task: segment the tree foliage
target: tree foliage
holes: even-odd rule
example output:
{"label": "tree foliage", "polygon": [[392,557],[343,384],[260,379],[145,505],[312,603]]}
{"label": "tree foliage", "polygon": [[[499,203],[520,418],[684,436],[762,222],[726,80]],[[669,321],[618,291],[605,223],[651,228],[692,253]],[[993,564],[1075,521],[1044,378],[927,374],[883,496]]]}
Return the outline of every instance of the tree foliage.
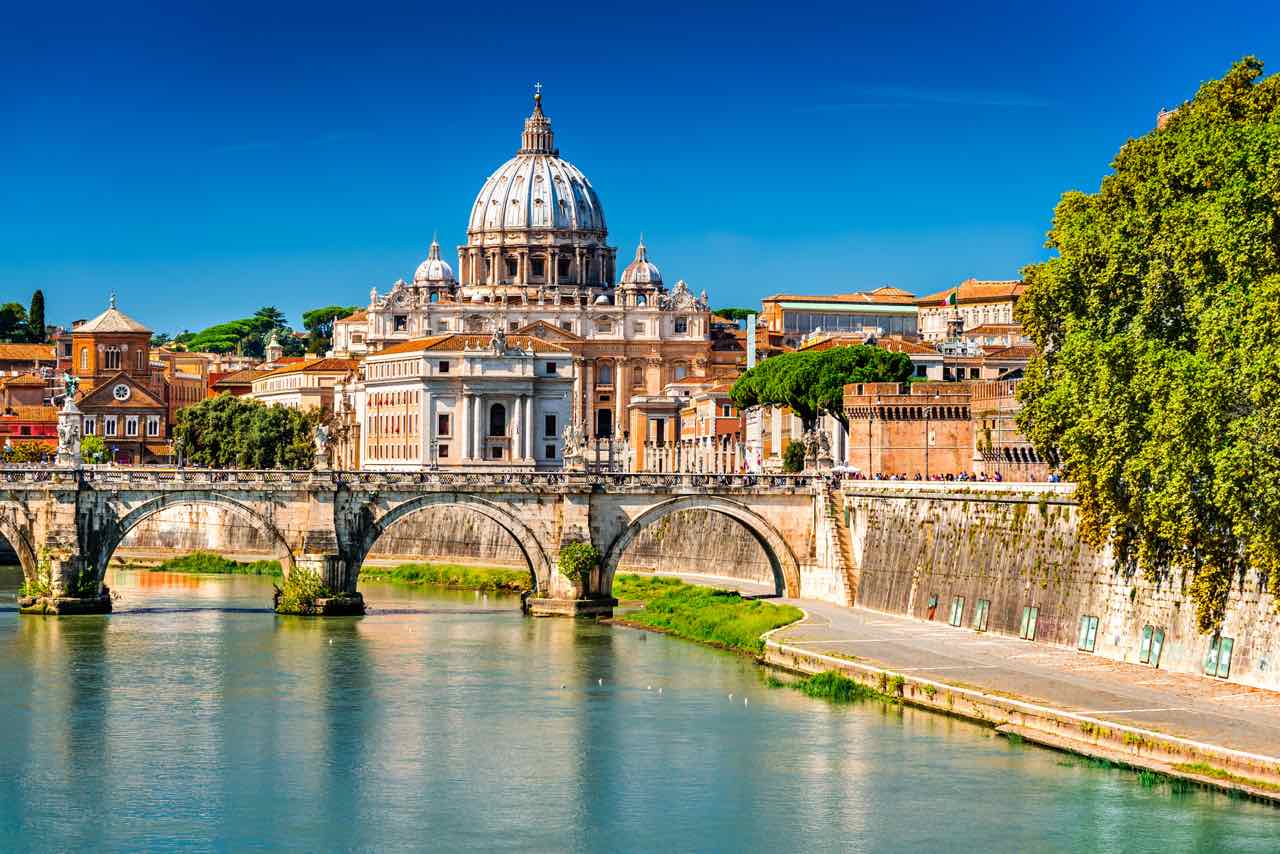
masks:
{"label": "tree foliage", "polygon": [[106,463],[110,457],[103,437],[96,435],[82,436],[80,450],[82,462],[92,464]]}
{"label": "tree foliage", "polygon": [[332,305],[304,312],[302,316],[304,328],[311,334],[308,343],[308,350],[317,353],[322,353],[331,347],[334,322],[353,313],[360,308],[356,306],[347,306]]}
{"label": "tree foliage", "polygon": [[806,450],[803,442],[790,439],[785,446],[782,457],[783,471],[787,473],[798,473],[804,471]]}
{"label": "tree foliage", "polygon": [[54,457],[55,450],[49,443],[33,440],[20,440],[10,443],[4,450],[3,456],[5,462],[18,464],[44,462]]}
{"label": "tree foliage", "polygon": [[45,300],[42,290],[38,289],[32,294],[28,316],[29,338],[32,343],[42,343],[47,340],[45,314]]}
{"label": "tree foliage", "polygon": [[173,339],[189,351],[223,353],[233,352],[248,356],[260,358],[264,357],[266,344],[272,332],[276,332],[282,344],[290,340],[293,332],[288,328],[284,314],[272,305],[260,309],[251,317],[228,321],[207,328],[198,332],[184,332]]}
{"label": "tree foliage", "polygon": [[27,311],[20,303],[11,302],[0,305],[0,341],[12,343],[24,343],[29,340],[30,334]]}
{"label": "tree foliage", "polygon": [[190,465],[224,468],[268,469],[273,468],[308,469],[314,465],[314,448],[313,437],[318,415],[284,407],[269,406],[253,400],[223,394],[178,410],[175,440],[181,443],[184,461]]}
{"label": "tree foliage", "polygon": [[1084,533],[1095,544],[1111,541],[1118,559],[1154,580],[1176,573],[1187,577],[1202,631],[1220,627],[1231,586],[1250,563],[1269,579],[1270,590],[1280,593],[1280,75],[1263,79],[1261,62],[1246,57],[1222,79],[1209,82],[1161,128],[1123,146],[1097,193],[1067,192],[1058,203],[1047,244],[1058,256],[1023,271],[1027,287],[1019,306],[1020,320],[1039,349],[1020,387],[1021,426],[1042,453],[1056,453],[1068,477],[1077,483]]}
{"label": "tree foliage", "polygon": [[713,310],[712,314],[736,321],[745,321],[752,315],[758,315],[759,311],[755,309],[735,307],[727,307]]}
{"label": "tree foliage", "polygon": [[763,404],[789,407],[801,420],[806,431],[812,429],[821,414],[830,414],[847,427],[847,419],[843,411],[843,388],[848,383],[907,382],[913,373],[912,363],[907,355],[868,345],[854,345],[823,350],[786,353],[766,359],[739,377],[730,391],[730,397],[736,407],[745,408]]}

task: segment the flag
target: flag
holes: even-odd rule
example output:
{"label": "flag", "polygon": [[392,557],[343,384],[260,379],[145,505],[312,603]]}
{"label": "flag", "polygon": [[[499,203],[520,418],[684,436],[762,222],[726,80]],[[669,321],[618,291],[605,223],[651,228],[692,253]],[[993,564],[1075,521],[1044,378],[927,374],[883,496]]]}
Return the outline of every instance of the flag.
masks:
{"label": "flag", "polygon": [[958,290],[952,290],[946,298],[946,304],[952,306],[957,305],[957,300]]}

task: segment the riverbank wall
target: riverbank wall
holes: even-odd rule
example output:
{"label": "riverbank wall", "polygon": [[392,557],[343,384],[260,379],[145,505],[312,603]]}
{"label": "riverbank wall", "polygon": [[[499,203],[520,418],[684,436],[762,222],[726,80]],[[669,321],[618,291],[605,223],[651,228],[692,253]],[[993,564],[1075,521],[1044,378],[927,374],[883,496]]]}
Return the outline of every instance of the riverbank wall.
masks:
{"label": "riverbank wall", "polygon": [[1192,576],[1172,573],[1154,582],[1113,562],[1109,550],[1091,548],[1078,537],[1079,508],[1072,497],[1073,487],[1063,484],[986,484],[850,481],[842,489],[843,515],[850,537],[857,606],[1088,651],[1107,658],[1186,673],[1203,674],[1214,649],[1219,651],[1211,677],[1280,691],[1280,615],[1259,574],[1250,572],[1233,587],[1219,637],[1200,633],[1196,627],[1195,606],[1187,592]]}

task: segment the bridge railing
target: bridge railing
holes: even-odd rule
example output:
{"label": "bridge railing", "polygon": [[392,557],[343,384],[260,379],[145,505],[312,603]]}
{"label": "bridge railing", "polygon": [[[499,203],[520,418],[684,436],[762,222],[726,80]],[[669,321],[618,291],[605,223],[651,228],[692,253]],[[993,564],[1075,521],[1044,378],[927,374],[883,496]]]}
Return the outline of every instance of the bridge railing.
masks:
{"label": "bridge railing", "polygon": [[48,467],[0,467],[0,484],[74,484],[78,480],[95,485],[134,488],[185,486],[305,486],[345,484],[368,488],[434,486],[487,489],[504,486],[548,489],[563,487],[666,491],[689,489],[808,489],[823,478],[810,475],[774,474],[664,473],[589,473],[570,471],[493,470],[475,471],[383,471],[214,469],[138,466],[87,466],[80,469]]}

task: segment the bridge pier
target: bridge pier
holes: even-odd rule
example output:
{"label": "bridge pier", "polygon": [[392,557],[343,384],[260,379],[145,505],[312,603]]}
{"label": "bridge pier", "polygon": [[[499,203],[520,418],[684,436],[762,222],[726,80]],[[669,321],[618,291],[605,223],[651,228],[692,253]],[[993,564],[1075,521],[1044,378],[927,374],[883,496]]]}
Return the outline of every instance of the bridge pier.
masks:
{"label": "bridge pier", "polygon": [[74,554],[56,558],[50,557],[39,562],[34,579],[28,578],[27,592],[18,597],[19,612],[23,614],[44,615],[101,614],[112,612],[112,603],[109,591],[98,579],[93,563],[80,555]]}
{"label": "bridge pier", "polygon": [[[293,570],[286,574],[285,585],[286,595],[277,597],[275,610],[279,613],[313,616],[356,616],[365,614],[365,605],[362,595],[355,589],[356,583],[355,574],[349,571],[348,561],[340,554],[312,554],[297,556]],[[292,606],[287,593],[291,585],[301,580],[290,576],[300,573],[315,576],[329,593],[304,601],[300,608]]]}

